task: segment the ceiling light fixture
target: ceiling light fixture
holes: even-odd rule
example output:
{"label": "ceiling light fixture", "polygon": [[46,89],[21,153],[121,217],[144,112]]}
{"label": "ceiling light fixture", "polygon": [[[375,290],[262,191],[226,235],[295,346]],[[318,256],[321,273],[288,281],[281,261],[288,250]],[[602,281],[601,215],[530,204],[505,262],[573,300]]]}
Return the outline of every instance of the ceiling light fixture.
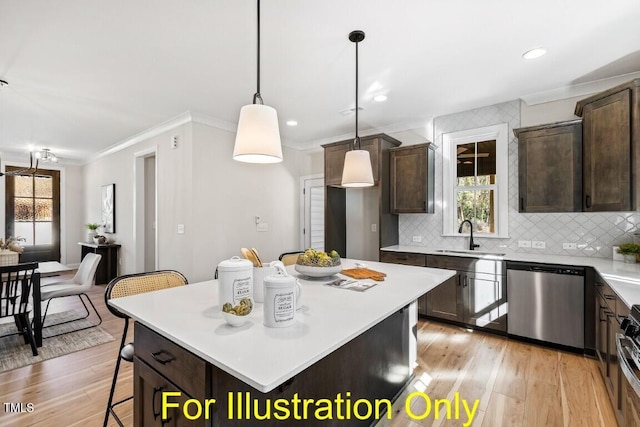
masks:
{"label": "ceiling light fixture", "polygon": [[373,100],[376,102],[383,102],[387,100],[388,99],[386,95],[381,95],[383,94],[375,96],[374,95]]}
{"label": "ceiling light fixture", "polygon": [[297,126],[298,124],[299,123],[295,120],[289,120],[285,123],[289,126]]}
{"label": "ceiling light fixture", "polygon": [[522,58],[525,59],[529,60],[538,58],[542,56],[546,53],[546,49],[542,47],[538,47],[530,50],[526,52],[522,55]]}
{"label": "ceiling light fixture", "polygon": [[233,160],[250,163],[274,163],[281,162],[283,158],[278,122],[277,113],[274,108],[264,105],[260,92],[260,0],[257,0],[257,90],[253,97],[253,103],[242,107],[240,113],[233,154]]}
{"label": "ceiling light fixture", "polygon": [[354,148],[346,153],[341,183],[343,187],[368,187],[374,185],[371,161],[369,152],[361,149],[361,142],[358,132],[358,45],[365,37],[365,32],[358,30],[354,30],[349,35],[349,40],[355,43],[356,47],[356,84],[355,113],[355,138],[353,142]]}
{"label": "ceiling light fixture", "polygon": [[42,150],[37,152],[36,153],[35,155],[37,160],[44,162],[52,163],[56,163],[58,162],[58,158],[57,157],[50,149],[46,148],[42,148]]}
{"label": "ceiling light fixture", "polygon": [[[29,158],[29,167],[17,170],[2,172],[0,169],[0,176],[30,175],[36,175],[38,168],[38,160],[36,159],[34,168],[34,158],[33,153],[34,152],[30,151]],[[0,142],[2,142],[4,138],[4,129],[2,120],[3,114],[3,99],[1,95],[0,98]],[[0,96],[3,92],[3,88],[8,86],[8,82],[4,80],[0,80]],[[0,167],[1,165],[1,157],[0,159]]]}

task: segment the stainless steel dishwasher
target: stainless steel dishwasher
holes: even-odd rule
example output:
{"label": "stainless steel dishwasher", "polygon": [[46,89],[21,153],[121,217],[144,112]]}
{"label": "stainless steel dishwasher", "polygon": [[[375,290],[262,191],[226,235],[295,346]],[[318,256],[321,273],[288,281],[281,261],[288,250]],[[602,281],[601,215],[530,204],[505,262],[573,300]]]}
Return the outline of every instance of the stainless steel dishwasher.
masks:
{"label": "stainless steel dishwasher", "polygon": [[584,346],[585,269],[577,267],[519,262],[507,262],[508,334],[561,345],[583,350]]}

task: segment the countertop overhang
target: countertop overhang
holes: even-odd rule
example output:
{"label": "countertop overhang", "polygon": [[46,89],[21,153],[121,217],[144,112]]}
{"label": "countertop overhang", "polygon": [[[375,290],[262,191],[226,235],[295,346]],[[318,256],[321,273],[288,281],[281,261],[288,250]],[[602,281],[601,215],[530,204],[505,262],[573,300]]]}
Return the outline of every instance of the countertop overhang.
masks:
{"label": "countertop overhang", "polygon": [[[386,279],[364,292],[333,288],[325,285],[342,274],[328,279],[308,280],[300,278],[302,289],[302,308],[296,312],[296,324],[287,328],[266,328],[262,322],[262,304],[257,302],[246,324],[239,327],[231,327],[225,323],[220,313],[218,298],[218,280],[212,280],[160,291],[113,299],[109,303],[127,315],[261,392],[268,392],[389,316],[417,299],[454,275],[454,271],[365,261],[359,261],[367,264],[369,268],[386,273]],[[357,261],[342,259],[343,268],[354,268]],[[298,275],[290,265],[287,269],[290,274]]]}

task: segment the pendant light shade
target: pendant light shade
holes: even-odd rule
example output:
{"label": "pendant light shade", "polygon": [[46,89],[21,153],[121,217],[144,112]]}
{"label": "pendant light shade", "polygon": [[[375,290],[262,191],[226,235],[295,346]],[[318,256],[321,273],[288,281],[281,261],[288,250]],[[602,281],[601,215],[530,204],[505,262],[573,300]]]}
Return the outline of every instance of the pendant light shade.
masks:
{"label": "pendant light shade", "polygon": [[277,113],[274,108],[260,104],[249,104],[241,108],[233,155],[234,160],[251,163],[274,163],[281,162],[283,158],[278,124]]}
{"label": "pendant light shade", "polygon": [[274,108],[264,105],[260,92],[260,0],[257,0],[257,90],[253,97],[253,103],[241,108],[233,154],[233,159],[238,161],[252,163],[274,163],[281,162],[283,158],[278,122],[277,113]]}
{"label": "pendant light shade", "polygon": [[358,133],[358,43],[365,39],[365,32],[358,30],[354,30],[349,35],[349,41],[356,43],[356,88],[355,111],[355,136],[353,149],[345,154],[345,159],[341,185],[344,187],[368,187],[374,185],[371,161],[369,152],[365,150],[361,150],[361,142]]}
{"label": "pendant light shade", "polygon": [[347,187],[368,187],[374,185],[370,156],[369,151],[357,149],[359,150],[352,150],[346,153],[342,178],[342,186]]}

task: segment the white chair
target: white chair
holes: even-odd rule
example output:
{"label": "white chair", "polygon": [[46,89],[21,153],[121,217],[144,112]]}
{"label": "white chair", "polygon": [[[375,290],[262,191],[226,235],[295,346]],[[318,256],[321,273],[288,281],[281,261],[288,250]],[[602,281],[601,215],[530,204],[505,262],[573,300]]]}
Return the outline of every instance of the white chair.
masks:
{"label": "white chair", "polygon": [[[86,329],[102,324],[102,319],[91,300],[86,293],[93,285],[97,268],[101,258],[101,254],[87,253],[83,259],[74,277],[70,280],[63,280],[47,283],[41,286],[41,301],[47,300],[47,304],[44,313],[42,322],[43,328],[54,326],[87,318],[90,314],[89,310],[82,297],[83,295],[91,305],[99,320],[97,324],[74,330],[69,332]],[[86,311],[86,315],[78,318],[45,326],[46,317],[50,302],[55,298],[69,297],[70,296],[78,296]],[[63,334],[51,335],[49,337]]]}

